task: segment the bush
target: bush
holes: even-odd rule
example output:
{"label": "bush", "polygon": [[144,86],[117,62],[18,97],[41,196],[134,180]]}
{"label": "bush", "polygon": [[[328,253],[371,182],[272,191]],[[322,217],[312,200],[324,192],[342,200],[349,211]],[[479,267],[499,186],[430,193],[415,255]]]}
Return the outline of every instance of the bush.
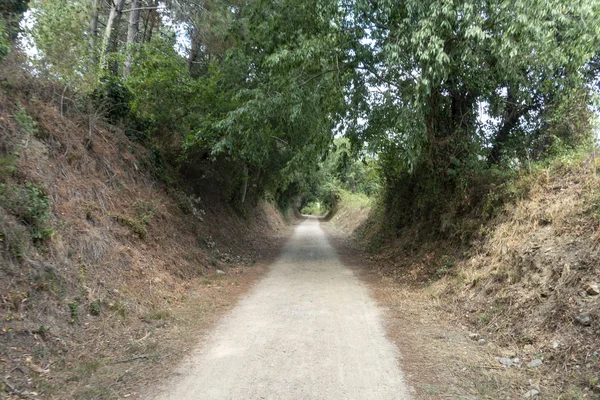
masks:
{"label": "bush", "polygon": [[130,115],[130,104],[133,99],[132,93],[121,81],[118,77],[110,76],[105,76],[100,79],[100,83],[92,92],[91,97],[95,107],[100,110],[102,110],[111,123],[116,123]]}
{"label": "bush", "polygon": [[49,227],[50,213],[50,198],[43,185],[36,185],[27,183],[23,186],[17,185],[0,184],[0,204],[16,217],[31,228],[33,241],[41,241],[50,238],[53,234],[53,230]]}
{"label": "bush", "polygon": [[15,113],[14,117],[13,117],[23,132],[29,136],[36,135],[38,132],[37,123],[27,112],[22,106],[19,106],[19,110]]}
{"label": "bush", "polygon": [[0,182],[3,182],[14,174],[16,170],[16,157],[13,155],[9,155],[5,156],[0,156]]}
{"label": "bush", "polygon": [[314,202],[309,202],[307,205],[302,208],[301,213],[305,215],[308,215],[321,216],[326,214],[328,210],[320,201],[312,201]]}
{"label": "bush", "polygon": [[101,311],[101,304],[99,300],[94,300],[90,305],[90,314],[94,316],[96,316],[100,315]]}

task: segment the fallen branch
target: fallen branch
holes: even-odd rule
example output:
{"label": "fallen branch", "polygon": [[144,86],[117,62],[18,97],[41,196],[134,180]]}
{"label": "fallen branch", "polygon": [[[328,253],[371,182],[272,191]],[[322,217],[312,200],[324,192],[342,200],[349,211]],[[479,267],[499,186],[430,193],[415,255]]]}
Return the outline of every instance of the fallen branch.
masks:
{"label": "fallen branch", "polygon": [[[137,341],[137,342],[141,342],[147,338],[149,337],[152,332],[150,330],[145,336],[138,340]],[[137,167],[138,169],[137,165],[134,164],[137,170]]]}
{"label": "fallen branch", "polygon": [[497,370],[504,370],[507,368],[499,366],[485,365],[475,365],[471,367],[480,368],[481,368]]}
{"label": "fallen branch", "polygon": [[135,356],[131,358],[120,360],[118,360],[114,363],[125,363],[133,361],[140,359],[149,359],[150,357],[150,355],[146,355],[141,355]]}

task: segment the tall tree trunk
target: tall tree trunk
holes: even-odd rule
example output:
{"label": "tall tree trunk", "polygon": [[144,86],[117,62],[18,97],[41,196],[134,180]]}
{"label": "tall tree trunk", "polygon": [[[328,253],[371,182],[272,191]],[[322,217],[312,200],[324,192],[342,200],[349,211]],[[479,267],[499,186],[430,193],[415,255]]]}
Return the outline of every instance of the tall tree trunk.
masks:
{"label": "tall tree trunk", "polygon": [[187,69],[190,75],[194,76],[194,63],[198,60],[199,46],[199,33],[197,27],[192,27],[190,34],[191,38],[191,46],[187,62]]}
{"label": "tall tree trunk", "polygon": [[100,7],[99,6],[99,0],[91,0],[91,10],[90,33],[90,38],[89,42],[90,48],[90,54],[93,62],[95,61],[96,53],[96,42],[98,34],[98,23]]}
{"label": "tall tree trunk", "polygon": [[143,31],[141,35],[141,42],[144,43],[146,42],[147,31],[151,14],[151,10],[147,10],[149,11],[143,14],[145,14],[145,17],[143,17]]}
{"label": "tall tree trunk", "polygon": [[125,1],[126,0],[113,0],[109,16],[107,22],[104,34],[100,56],[100,69],[107,69],[107,55],[117,50],[117,43],[118,29],[120,22]]}
{"label": "tall tree trunk", "polygon": [[[151,9],[148,16],[149,21],[149,25],[148,28],[144,34],[144,42],[150,42],[152,38],[153,31],[156,25],[157,26],[158,26],[159,18],[159,14],[157,10],[155,9]],[[153,7],[158,7],[158,0],[154,0],[151,5]]]}
{"label": "tall tree trunk", "polygon": [[126,78],[130,71],[133,59],[134,51],[134,46],[138,41],[139,20],[140,16],[140,0],[132,0],[129,21],[127,39],[127,57],[125,63],[123,74],[124,78]]}
{"label": "tall tree trunk", "polygon": [[487,160],[488,165],[498,164],[500,163],[503,149],[510,136],[511,131],[516,127],[521,117],[525,115],[534,108],[534,104],[522,106],[519,105],[514,95],[514,91],[510,88],[508,88],[505,111],[504,112],[502,125],[495,135],[493,144]]}

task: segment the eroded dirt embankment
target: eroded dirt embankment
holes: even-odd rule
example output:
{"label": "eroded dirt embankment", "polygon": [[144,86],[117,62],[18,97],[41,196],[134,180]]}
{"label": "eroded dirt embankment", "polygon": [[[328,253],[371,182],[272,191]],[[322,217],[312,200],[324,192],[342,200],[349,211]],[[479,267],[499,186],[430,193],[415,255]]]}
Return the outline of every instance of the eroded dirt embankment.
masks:
{"label": "eroded dirt embankment", "polygon": [[209,184],[192,195],[157,178],[154,158],[147,148],[129,139],[122,130],[77,113],[66,104],[63,110],[52,102],[53,88],[36,85],[16,68],[1,81],[0,108],[0,373],[0,394],[15,397],[75,399],[123,398],[184,354],[213,323],[264,271],[288,235],[289,229],[276,208],[266,202],[247,208],[245,219],[218,199]]}
{"label": "eroded dirt embankment", "polygon": [[[326,228],[343,259],[368,281],[381,306],[385,308],[388,333],[403,351],[402,365],[408,380],[416,390],[418,398],[528,398],[571,399],[596,398],[600,396],[600,345],[597,338],[600,331],[600,297],[597,292],[600,281],[600,252],[597,215],[598,179],[594,172],[592,157],[584,157],[582,161],[554,164],[539,172],[526,176],[528,189],[523,197],[510,202],[498,216],[491,220],[480,218],[480,234],[466,244],[441,237],[423,237],[428,227],[418,225],[402,227],[392,237],[377,229],[383,222],[381,211],[372,214],[367,228],[358,228],[361,239],[348,239],[349,230],[334,219]],[[355,220],[366,214],[364,210],[345,210],[345,215]]]}

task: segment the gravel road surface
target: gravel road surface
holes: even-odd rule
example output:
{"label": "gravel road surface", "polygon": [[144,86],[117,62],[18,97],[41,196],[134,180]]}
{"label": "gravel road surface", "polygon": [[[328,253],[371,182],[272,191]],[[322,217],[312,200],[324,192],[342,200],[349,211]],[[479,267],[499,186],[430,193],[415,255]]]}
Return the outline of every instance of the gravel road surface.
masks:
{"label": "gravel road surface", "polygon": [[308,219],[299,225],[269,272],[216,328],[207,341],[181,364],[162,387],[152,388],[142,398],[179,400],[298,399],[348,400],[352,399],[397,400],[411,399],[410,393],[397,363],[398,354],[394,345],[386,338],[379,309],[370,296],[367,289],[351,271],[342,264],[316,219]]}

